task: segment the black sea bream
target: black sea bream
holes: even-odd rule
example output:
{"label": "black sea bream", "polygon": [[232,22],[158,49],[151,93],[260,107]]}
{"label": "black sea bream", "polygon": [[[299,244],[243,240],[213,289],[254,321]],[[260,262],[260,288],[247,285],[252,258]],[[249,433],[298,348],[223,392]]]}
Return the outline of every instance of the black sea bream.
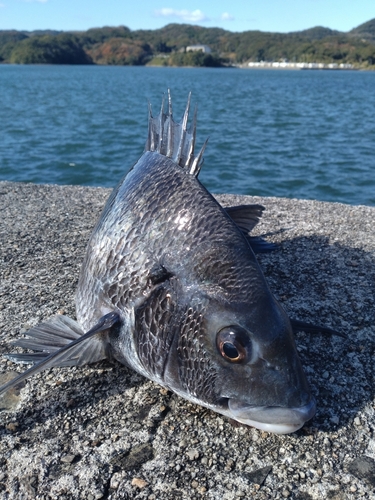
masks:
{"label": "black sea bream", "polygon": [[187,128],[190,99],[181,122],[177,123],[172,119],[171,99],[168,93],[168,111],[164,112],[164,103],[158,116],[149,115],[149,129],[145,152],[113,191],[90,238],[80,276],[76,299],[77,322],[64,316],[57,316],[31,329],[16,345],[39,352],[31,354],[12,354],[7,356],[18,362],[35,362],[34,366],[2,388],[3,392],[33,374],[53,366],[83,365],[106,358],[115,359],[181,396],[245,424],[279,434],[294,432],[315,414],[315,404],[298,357],[290,320],[270,291],[251,247],[251,240],[246,234],[257,222],[263,208],[257,204],[224,209],[198,181],[204,148],[194,157],[195,115],[191,126]]}

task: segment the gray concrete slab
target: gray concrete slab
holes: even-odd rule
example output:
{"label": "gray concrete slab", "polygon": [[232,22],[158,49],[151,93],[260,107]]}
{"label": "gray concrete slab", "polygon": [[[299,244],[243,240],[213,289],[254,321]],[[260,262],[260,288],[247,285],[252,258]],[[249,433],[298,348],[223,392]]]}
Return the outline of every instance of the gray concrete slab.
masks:
{"label": "gray concrete slab", "polygon": [[[224,204],[262,203],[267,209],[255,232],[280,245],[278,251],[258,257],[272,290],[292,317],[333,327],[347,334],[348,339],[301,333],[297,335],[298,348],[318,406],[317,416],[296,434],[276,436],[234,423],[219,415],[184,400],[122,366],[103,362],[88,367],[53,369],[34,377],[1,406],[9,408],[0,412],[0,499],[67,499],[134,498],[154,500],[185,498],[229,499],[242,498],[344,499],[375,498],[375,403],[374,399],[375,321],[375,208],[300,200],[222,195],[217,198]],[[30,327],[58,312],[74,316],[74,294],[87,239],[109,193],[107,189],[0,182],[0,349],[3,354],[11,349],[9,342]],[[23,367],[0,357],[0,372],[22,371]]]}

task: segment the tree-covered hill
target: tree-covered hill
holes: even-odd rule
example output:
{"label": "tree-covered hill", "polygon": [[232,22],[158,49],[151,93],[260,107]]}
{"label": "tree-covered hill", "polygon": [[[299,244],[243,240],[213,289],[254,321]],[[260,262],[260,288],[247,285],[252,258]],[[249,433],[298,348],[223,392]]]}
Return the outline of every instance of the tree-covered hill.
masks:
{"label": "tree-covered hill", "polygon": [[303,31],[293,32],[289,33],[289,35],[294,35],[300,38],[304,38],[310,40],[321,40],[321,39],[342,34],[341,32],[320,26],[318,26]]}
{"label": "tree-covered hill", "polygon": [[93,62],[90,57],[84,50],[78,38],[71,34],[67,33],[63,33],[55,36],[51,35],[38,35],[25,38],[14,45],[9,56],[9,63],[26,64],[85,64]]}
{"label": "tree-covered hill", "polygon": [[[0,62],[23,64],[43,63],[54,64],[95,64],[140,65],[150,64],[173,65],[213,66],[239,64],[249,61],[277,61],[284,60],[296,62],[348,63],[358,67],[375,67],[375,19],[362,24],[348,33],[339,32],[319,26],[303,31],[287,33],[273,33],[257,31],[248,31],[240,33],[231,32],[220,28],[207,28],[185,24],[170,24],[158,30],[131,30],[125,26],[93,28],[83,32],[36,31],[32,32],[0,31]],[[194,53],[185,53],[185,47],[197,44],[209,45],[212,54]]]}
{"label": "tree-covered hill", "polygon": [[371,42],[371,43],[375,43],[375,19],[373,19],[369,21],[360,25],[349,32],[349,35]]}

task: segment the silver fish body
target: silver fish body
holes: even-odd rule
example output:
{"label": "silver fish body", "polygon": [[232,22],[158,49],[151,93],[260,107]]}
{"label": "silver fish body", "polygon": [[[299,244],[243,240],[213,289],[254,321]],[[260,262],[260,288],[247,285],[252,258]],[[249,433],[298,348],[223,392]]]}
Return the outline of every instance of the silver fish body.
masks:
{"label": "silver fish body", "polygon": [[[76,300],[78,326],[71,320],[57,317],[27,332],[29,338],[16,344],[42,351],[29,375],[50,366],[79,365],[105,358],[114,358],[187,399],[249,425],[276,433],[294,432],[315,414],[315,404],[298,357],[291,325],[287,315],[270,291],[248,240],[237,223],[238,213],[246,219],[254,217],[260,207],[250,206],[226,211],[197,180],[203,151],[194,157],[195,123],[187,130],[188,107],[180,124],[174,122],[171,111],[149,118],[149,134],[145,152],[112,193],[90,238],[80,276]],[[32,355],[11,355],[15,361],[30,361]],[[63,331],[68,340],[61,340]]]}

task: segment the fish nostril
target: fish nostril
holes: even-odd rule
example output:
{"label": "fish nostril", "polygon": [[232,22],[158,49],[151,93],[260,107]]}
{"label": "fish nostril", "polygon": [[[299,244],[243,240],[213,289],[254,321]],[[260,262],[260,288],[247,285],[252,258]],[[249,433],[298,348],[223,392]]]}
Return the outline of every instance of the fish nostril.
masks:
{"label": "fish nostril", "polygon": [[280,372],[281,370],[281,369],[280,365],[275,365],[271,363],[263,358],[260,358],[260,359],[265,365],[268,370],[270,370]]}
{"label": "fish nostril", "polygon": [[281,370],[281,366],[271,362],[263,357],[260,357],[259,355],[259,361],[260,361],[264,364],[267,369],[272,370],[279,371]]}

